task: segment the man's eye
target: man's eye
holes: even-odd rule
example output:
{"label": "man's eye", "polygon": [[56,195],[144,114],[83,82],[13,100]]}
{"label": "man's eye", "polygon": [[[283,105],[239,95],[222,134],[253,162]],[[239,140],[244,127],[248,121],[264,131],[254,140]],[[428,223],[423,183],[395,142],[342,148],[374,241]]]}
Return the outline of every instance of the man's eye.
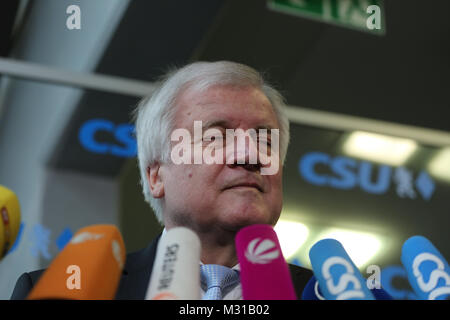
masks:
{"label": "man's eye", "polygon": [[206,136],[204,139],[205,142],[220,141],[224,140],[223,139],[223,137],[221,136]]}
{"label": "man's eye", "polygon": [[267,139],[259,138],[258,139],[258,143],[268,145],[266,146],[271,146],[271,141]]}

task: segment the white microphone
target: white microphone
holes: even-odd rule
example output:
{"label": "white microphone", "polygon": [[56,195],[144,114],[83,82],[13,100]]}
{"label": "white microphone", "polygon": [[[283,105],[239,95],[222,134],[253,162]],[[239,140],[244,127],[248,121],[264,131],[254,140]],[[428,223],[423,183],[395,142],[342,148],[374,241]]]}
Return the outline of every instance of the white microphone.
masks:
{"label": "white microphone", "polygon": [[194,232],[187,228],[183,227],[176,227],[163,233],[158,245],[156,256],[149,284],[146,295],[146,300],[199,300],[201,296],[200,285],[200,260],[201,246],[199,238]]}

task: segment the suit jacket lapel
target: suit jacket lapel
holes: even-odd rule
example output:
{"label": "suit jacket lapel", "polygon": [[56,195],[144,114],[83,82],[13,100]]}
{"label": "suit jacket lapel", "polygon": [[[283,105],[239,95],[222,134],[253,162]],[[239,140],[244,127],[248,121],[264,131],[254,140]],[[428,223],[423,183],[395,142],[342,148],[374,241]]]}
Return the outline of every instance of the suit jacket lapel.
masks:
{"label": "suit jacket lapel", "polygon": [[147,290],[154,261],[157,247],[161,234],[157,238],[152,241],[149,246],[137,252],[127,255],[125,265],[116,295],[115,299],[127,300],[125,299],[140,300],[145,299],[145,295]]}

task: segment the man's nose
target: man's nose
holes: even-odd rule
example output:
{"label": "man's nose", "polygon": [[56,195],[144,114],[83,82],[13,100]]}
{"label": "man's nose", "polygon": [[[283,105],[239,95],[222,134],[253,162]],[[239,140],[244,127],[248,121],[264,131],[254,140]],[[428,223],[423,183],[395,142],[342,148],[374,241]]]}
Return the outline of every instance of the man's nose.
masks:
{"label": "man's nose", "polygon": [[234,142],[234,144],[228,144],[226,152],[227,156],[226,162],[229,167],[233,168],[238,166],[242,167],[247,170],[255,172],[260,171],[261,165],[258,153],[257,144],[251,136],[247,135],[245,139],[241,138]]}

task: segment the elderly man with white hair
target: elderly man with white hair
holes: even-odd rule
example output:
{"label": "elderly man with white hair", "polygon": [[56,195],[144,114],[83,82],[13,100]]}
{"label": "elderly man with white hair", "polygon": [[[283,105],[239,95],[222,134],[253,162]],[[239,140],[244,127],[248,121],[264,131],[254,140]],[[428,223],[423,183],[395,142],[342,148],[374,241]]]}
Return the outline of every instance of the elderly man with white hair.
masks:
{"label": "elderly man with white hair", "polygon": [[[255,224],[275,225],[280,216],[283,201],[282,172],[289,141],[289,122],[285,113],[283,98],[276,90],[265,82],[261,74],[248,66],[228,61],[213,62],[196,62],[166,74],[153,94],[140,102],[135,112],[138,159],[144,196],[153,209],[157,218],[167,231],[175,227],[187,227],[197,234],[201,243],[201,264],[215,265],[240,270],[235,247],[235,238],[238,231],[247,226]],[[128,255],[116,299],[144,299],[151,272],[160,235],[147,248]],[[41,270],[21,275],[13,293],[12,299],[23,299],[41,275]],[[298,298],[312,275],[312,271],[293,265],[288,266]],[[238,280],[234,286],[229,286],[222,299],[242,299],[242,291]],[[227,148],[230,144],[234,146],[234,137],[228,132],[239,132],[250,133],[244,144],[236,148]],[[180,144],[176,134],[180,129],[192,138]],[[205,155],[210,155],[214,161],[205,159]],[[181,152],[173,152],[177,147]],[[196,158],[201,161],[188,161]],[[200,138],[196,126],[201,132]],[[212,143],[215,149],[209,148]]]}

